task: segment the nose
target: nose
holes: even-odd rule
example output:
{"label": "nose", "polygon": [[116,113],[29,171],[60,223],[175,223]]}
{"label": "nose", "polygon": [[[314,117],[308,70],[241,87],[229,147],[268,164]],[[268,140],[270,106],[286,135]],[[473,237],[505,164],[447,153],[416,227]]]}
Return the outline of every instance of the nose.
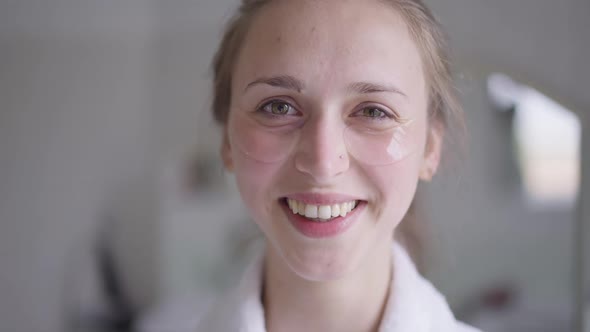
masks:
{"label": "nose", "polygon": [[346,171],[349,167],[350,162],[348,152],[346,148],[343,135],[344,131],[343,125],[336,120],[324,116],[316,119],[311,119],[305,124],[296,150],[295,159],[295,165],[297,170],[310,176],[317,182],[324,182]]}

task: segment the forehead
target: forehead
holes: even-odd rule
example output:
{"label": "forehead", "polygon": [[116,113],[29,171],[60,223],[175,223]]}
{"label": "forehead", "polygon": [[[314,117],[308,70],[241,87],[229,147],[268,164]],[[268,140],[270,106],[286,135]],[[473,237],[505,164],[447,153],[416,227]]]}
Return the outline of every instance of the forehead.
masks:
{"label": "forehead", "polygon": [[404,19],[393,7],[375,0],[301,0],[297,1],[274,1],[262,9],[253,19],[235,67],[235,84],[248,84],[240,81],[263,76],[292,75],[300,78],[304,81],[334,88],[359,80],[394,84],[405,90],[413,90],[417,93],[424,88],[424,77],[419,50],[410,35]]}

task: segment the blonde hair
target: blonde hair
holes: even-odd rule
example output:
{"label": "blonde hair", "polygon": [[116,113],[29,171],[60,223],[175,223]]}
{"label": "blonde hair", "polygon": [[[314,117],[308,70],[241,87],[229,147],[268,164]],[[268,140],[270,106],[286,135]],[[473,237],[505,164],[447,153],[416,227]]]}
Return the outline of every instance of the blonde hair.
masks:
{"label": "blonde hair", "polygon": [[[451,70],[447,40],[442,28],[429,9],[421,0],[377,0],[383,3],[391,5],[401,13],[405,20],[411,35],[418,46],[421,54],[429,90],[429,116],[446,129],[452,127],[454,134],[462,133],[464,129],[463,111],[458,99]],[[227,122],[231,100],[231,93],[232,75],[236,61],[252,20],[256,13],[262,8],[274,0],[242,0],[241,6],[227,26],[220,45],[215,55],[212,63],[214,78],[212,110],[214,118],[218,123],[223,125]]]}

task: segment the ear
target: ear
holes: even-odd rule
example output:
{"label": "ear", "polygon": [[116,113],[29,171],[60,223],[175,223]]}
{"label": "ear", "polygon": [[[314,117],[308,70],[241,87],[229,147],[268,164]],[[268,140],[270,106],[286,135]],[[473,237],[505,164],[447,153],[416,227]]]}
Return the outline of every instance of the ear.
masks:
{"label": "ear", "polygon": [[226,126],[225,128],[224,126],[223,133],[223,137],[220,152],[223,163],[227,171],[232,172],[233,172],[234,168],[233,160],[231,150],[231,145],[229,139]]}
{"label": "ear", "polygon": [[440,162],[444,135],[444,129],[442,123],[434,122],[429,126],[426,143],[424,157],[420,171],[419,178],[424,181],[431,181],[439,166]]}

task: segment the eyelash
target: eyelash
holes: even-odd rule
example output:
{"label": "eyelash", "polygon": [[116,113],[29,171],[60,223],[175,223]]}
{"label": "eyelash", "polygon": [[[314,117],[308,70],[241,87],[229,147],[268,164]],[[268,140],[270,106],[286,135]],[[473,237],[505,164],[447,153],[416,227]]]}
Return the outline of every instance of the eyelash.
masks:
{"label": "eyelash", "polygon": [[289,106],[291,111],[292,110],[298,112],[296,108],[289,102],[282,100],[278,99],[274,99],[266,102],[261,105],[261,106],[257,108],[256,112],[261,112],[268,116],[280,118],[281,117],[289,116],[293,116],[293,114],[276,114],[271,111],[273,110],[266,110],[266,108],[273,105],[274,104],[284,104]]}
{"label": "eyelash", "polygon": [[376,110],[380,112],[382,116],[363,116],[366,118],[370,120],[371,121],[380,121],[389,120],[393,119],[394,120],[398,118],[390,112],[379,107],[368,105],[370,106],[366,106],[355,112],[353,116],[359,117],[364,115],[357,115],[360,113],[367,110]]}
{"label": "eyelash", "polygon": [[[363,117],[358,114],[366,110],[371,110],[373,109],[381,112],[382,116],[373,117],[369,116],[364,116],[364,117],[370,121],[379,121],[392,120],[401,121],[398,115],[377,106],[368,105],[363,107],[352,114],[353,117]],[[286,116],[295,116],[292,114],[278,114],[272,113],[272,110],[266,110],[266,108],[275,104],[285,104],[289,106],[292,111],[298,112],[296,107],[293,106],[290,102],[278,99],[273,99],[262,104],[256,111],[261,112],[268,116],[275,118],[282,118]]]}

